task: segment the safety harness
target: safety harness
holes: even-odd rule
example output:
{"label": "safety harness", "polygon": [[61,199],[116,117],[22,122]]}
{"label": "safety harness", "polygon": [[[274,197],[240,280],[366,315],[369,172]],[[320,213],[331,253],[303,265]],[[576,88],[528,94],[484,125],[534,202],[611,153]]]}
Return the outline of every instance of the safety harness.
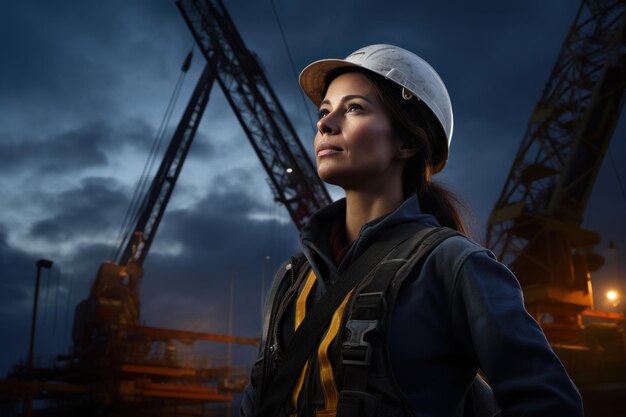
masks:
{"label": "safety harness", "polygon": [[[418,270],[428,254],[444,240],[459,233],[445,227],[421,229],[416,225],[404,225],[401,229],[388,234],[369,248],[343,273],[323,296],[307,312],[307,302],[317,280],[302,254],[294,258],[275,287],[269,324],[264,330],[263,353],[253,368],[252,379],[256,394],[255,405],[256,417],[311,415],[311,410],[300,410],[303,401],[300,397],[306,380],[318,379],[323,393],[325,406],[313,412],[316,417],[371,417],[379,415],[411,415],[412,411],[394,378],[387,350],[386,337],[392,310],[403,281],[412,272]],[[278,327],[289,305],[295,306],[294,333],[283,354],[278,338]],[[338,369],[332,368],[333,361]]]}

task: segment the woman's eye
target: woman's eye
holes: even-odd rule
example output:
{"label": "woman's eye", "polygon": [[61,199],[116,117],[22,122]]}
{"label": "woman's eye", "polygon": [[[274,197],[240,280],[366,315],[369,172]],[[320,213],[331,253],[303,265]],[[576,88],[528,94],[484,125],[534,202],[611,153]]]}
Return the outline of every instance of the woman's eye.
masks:
{"label": "woman's eye", "polygon": [[352,103],[348,105],[347,110],[349,112],[358,111],[363,109],[361,105],[354,103]]}
{"label": "woman's eye", "polygon": [[318,119],[321,119],[330,113],[329,112],[327,109],[320,109],[318,112]]}

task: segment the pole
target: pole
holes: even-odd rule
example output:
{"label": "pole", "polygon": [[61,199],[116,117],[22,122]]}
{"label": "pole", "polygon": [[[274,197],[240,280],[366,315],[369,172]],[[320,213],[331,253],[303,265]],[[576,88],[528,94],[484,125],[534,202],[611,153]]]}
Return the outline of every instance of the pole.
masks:
{"label": "pole", "polygon": [[[234,288],[234,277],[231,277],[230,290],[230,301],[229,312],[228,335],[232,337],[233,317],[233,310]],[[228,359],[229,373],[232,366],[232,343],[228,343]]]}
{"label": "pole", "polygon": [[[230,291],[230,304],[229,311],[228,336],[232,336],[233,319],[233,310],[234,288],[234,278],[235,277],[231,276]],[[227,384],[228,382],[229,386],[232,381],[232,343],[228,343],[228,379]],[[227,417],[232,417],[232,404],[229,400],[228,404]]]}
{"label": "pole", "polygon": [[36,321],[37,313],[38,299],[40,282],[41,268],[49,269],[53,265],[52,261],[44,259],[39,259],[36,264],[37,268],[34,299],[32,321],[31,326],[30,344],[29,348],[28,361],[28,369],[31,370],[33,366],[33,361],[35,338]]}
{"label": "pole", "polygon": [[[33,367],[34,348],[36,323],[38,300],[40,280],[41,270],[43,268],[48,269],[52,267],[52,261],[44,259],[39,259],[36,263],[37,268],[33,309],[29,350],[27,367],[30,372]],[[26,403],[25,415],[28,417],[32,417],[32,407],[33,393],[31,392]]]}

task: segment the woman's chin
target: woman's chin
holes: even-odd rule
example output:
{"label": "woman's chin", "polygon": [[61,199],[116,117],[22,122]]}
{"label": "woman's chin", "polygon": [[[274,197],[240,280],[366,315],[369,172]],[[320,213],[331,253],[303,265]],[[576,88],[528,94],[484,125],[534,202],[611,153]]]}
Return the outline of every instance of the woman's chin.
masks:
{"label": "woman's chin", "polygon": [[335,170],[327,169],[321,169],[319,167],[317,172],[320,179],[326,183],[341,187],[345,180],[344,176],[340,173]]}

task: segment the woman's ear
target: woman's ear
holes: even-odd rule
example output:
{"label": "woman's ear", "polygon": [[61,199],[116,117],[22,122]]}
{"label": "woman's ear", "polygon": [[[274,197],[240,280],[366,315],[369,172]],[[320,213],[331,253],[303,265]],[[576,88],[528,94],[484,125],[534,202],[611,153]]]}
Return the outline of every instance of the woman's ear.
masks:
{"label": "woman's ear", "polygon": [[400,142],[396,152],[396,158],[401,159],[408,159],[412,157],[417,154],[418,150],[417,144],[413,141],[404,141]]}

